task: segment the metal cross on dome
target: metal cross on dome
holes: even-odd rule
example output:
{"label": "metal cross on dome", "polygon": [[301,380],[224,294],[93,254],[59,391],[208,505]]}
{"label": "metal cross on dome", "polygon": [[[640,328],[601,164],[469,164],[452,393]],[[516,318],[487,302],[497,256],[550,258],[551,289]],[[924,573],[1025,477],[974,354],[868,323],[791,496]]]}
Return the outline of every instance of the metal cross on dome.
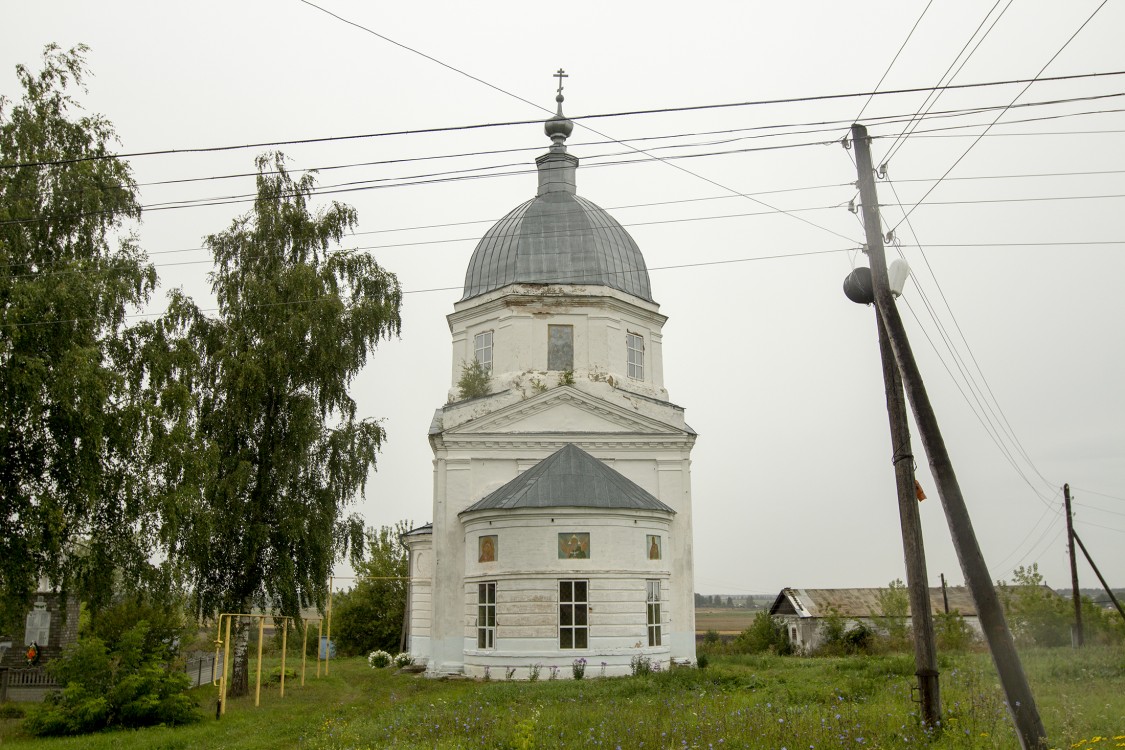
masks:
{"label": "metal cross on dome", "polygon": [[563,78],[569,77],[561,67],[555,75],[553,76],[559,79],[559,83],[557,91],[558,94],[561,94],[563,90]]}

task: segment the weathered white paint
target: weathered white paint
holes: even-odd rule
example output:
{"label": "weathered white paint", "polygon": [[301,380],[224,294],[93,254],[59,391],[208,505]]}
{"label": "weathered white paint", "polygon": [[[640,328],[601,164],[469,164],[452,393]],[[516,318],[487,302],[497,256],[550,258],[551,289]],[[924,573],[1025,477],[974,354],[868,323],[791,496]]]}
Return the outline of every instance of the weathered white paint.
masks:
{"label": "weathered white paint", "polygon": [[[526,678],[532,665],[560,667],[558,677],[569,677],[572,660],[586,657],[588,674],[624,674],[632,657],[640,652],[663,664],[695,661],[693,558],[689,455],[696,436],[685,423],[683,409],[669,402],[663,379],[661,328],[666,320],[657,305],[605,287],[515,285],[457,304],[448,319],[452,338],[450,402],[437,414],[429,436],[434,453],[433,572],[428,585],[413,584],[411,654],[434,675],[457,673],[481,675],[488,666],[495,678],[514,667],[518,678]],[[490,510],[459,516],[467,507],[571,442],[633,481],[673,509],[675,514],[600,509]],[[592,603],[588,650],[559,649],[557,581],[568,578],[589,580]],[[474,357],[474,336],[481,331],[493,331],[493,365],[490,396],[458,401],[457,383],[464,363]],[[559,385],[561,373],[546,371],[548,325],[574,325],[574,385]],[[497,582],[496,648],[477,650],[477,583]],[[645,580],[661,580],[662,646],[647,647]],[[591,558],[584,560],[558,560],[558,531],[590,532]],[[644,379],[627,378],[626,332],[645,338]],[[477,538],[484,533],[498,535],[498,557],[495,563],[478,563]],[[660,534],[663,560],[647,561],[645,535]],[[422,537],[407,538],[409,548],[423,551]]]}

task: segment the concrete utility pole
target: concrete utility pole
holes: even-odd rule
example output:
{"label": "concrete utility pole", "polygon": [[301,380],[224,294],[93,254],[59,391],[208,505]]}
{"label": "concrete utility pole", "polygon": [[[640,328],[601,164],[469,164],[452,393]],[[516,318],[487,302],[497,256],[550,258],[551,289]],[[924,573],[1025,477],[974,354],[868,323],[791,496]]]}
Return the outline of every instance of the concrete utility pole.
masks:
{"label": "concrete utility pole", "polygon": [[1084,638],[1080,596],[1076,560],[1071,500],[1069,486],[1067,482],[1063,487],[1068,541],[1068,552],[1071,572],[1072,596],[1075,613],[1075,623],[1073,633],[1073,642],[1076,647],[1084,646]]}
{"label": "concrete utility pole", "polygon": [[922,533],[909,428],[901,378],[881,316],[876,310],[876,317],[892,443],[892,460],[895,473],[902,538],[910,601],[915,659],[923,723],[930,727],[940,727],[941,713],[940,691],[933,623]]}
{"label": "concrete utility pole", "polygon": [[1037,750],[1046,747],[1046,733],[976,537],[936,418],[889,287],[879,217],[869,140],[866,127],[855,123],[852,128],[868,252],[871,268],[876,305],[896,359],[938,490],[966,582],[973,597],[989,648],[1007,699],[1007,705],[1023,750]]}

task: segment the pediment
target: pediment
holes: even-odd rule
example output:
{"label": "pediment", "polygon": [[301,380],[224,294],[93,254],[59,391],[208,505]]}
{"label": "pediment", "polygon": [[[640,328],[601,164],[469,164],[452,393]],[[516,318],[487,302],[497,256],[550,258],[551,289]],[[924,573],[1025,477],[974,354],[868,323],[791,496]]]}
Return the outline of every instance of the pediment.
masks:
{"label": "pediment", "polygon": [[461,424],[447,431],[447,435],[465,434],[560,433],[605,433],[659,435],[684,435],[684,430],[648,416],[642,415],[569,387],[560,387]]}

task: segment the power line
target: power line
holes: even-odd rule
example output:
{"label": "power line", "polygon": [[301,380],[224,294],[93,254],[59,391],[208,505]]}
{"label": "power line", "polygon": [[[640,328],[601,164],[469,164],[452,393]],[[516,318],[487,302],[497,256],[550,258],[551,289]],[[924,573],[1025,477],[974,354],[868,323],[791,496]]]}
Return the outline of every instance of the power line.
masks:
{"label": "power line", "polygon": [[[1039,79],[1046,69],[1066,48],[1106,4],[1109,0],[1103,0],[1079,27],[1043,66],[1034,78],[1030,79],[1023,88],[1012,100],[1011,105],[1015,103],[1035,82],[1048,79]],[[942,179],[950,173],[971,151],[975,146],[1006,112],[1008,108],[1004,108],[993,121],[969,146],[948,169]],[[904,213],[903,219],[892,230],[906,220],[913,211],[917,209],[941,182],[939,179],[922,197],[917,203]]]}
{"label": "power line", "polygon": [[[166,155],[193,154],[366,139],[419,135],[533,124],[541,124],[541,118],[490,123],[482,123],[343,135],[314,137],[202,147],[170,148],[49,160],[0,164],[0,169],[54,166],[91,161]],[[958,90],[1034,83],[1101,78],[1125,75],[1125,71],[1106,71],[1031,79],[1015,79],[943,86],[917,87],[874,92],[858,92],[735,102],[589,114],[568,118],[577,123],[588,120],[746,107],[804,103],[854,98],[872,95],[887,96],[942,90]],[[519,101],[527,101],[513,94]]]}
{"label": "power line", "polygon": [[[847,247],[731,259],[652,267],[647,269],[648,272],[737,264],[751,262],[787,259],[832,254],[853,251],[856,247]],[[0,322],[0,326],[16,328],[63,324],[74,324],[94,320],[90,318],[72,318],[14,323],[10,322]],[[243,307],[250,308],[277,307],[313,303],[314,299],[248,305]],[[414,294],[463,290],[463,285],[448,287],[439,287],[410,290],[404,290],[402,294]],[[540,280],[536,284],[568,284],[581,283],[582,276],[576,277],[572,275],[556,280]],[[139,313],[122,315],[125,319],[148,318],[160,318],[167,310],[155,313]],[[601,276],[607,273],[622,275],[636,271],[600,271],[593,275]],[[215,312],[219,308],[205,308],[199,312]]]}
{"label": "power line", "polygon": [[[785,132],[768,132],[746,137],[760,138],[835,132],[841,124],[848,124],[852,120],[827,120],[702,131],[694,131],[624,139],[617,141],[609,139],[571,143],[574,148],[606,145],[624,142],[636,143],[679,138],[752,133],[759,131],[789,131]],[[383,166],[416,162],[541,151],[543,146],[536,146],[453,153],[318,166],[291,170],[293,174],[314,171],[321,172],[370,166]],[[137,187],[159,186],[216,180],[256,177],[258,172],[239,173],[161,180],[137,183]],[[1049,106],[1125,96],[1125,92],[1039,101],[1013,105],[1012,109]],[[1001,109],[1003,105],[988,107],[977,107],[927,112],[925,119],[944,119],[968,116]],[[1109,109],[1006,121],[1005,125],[1017,123],[1043,121],[1095,114],[1105,114],[1125,111],[1121,109]],[[897,124],[915,116],[897,115],[876,116],[869,122],[872,126]],[[950,129],[982,127],[981,123],[920,131],[930,133]],[[278,174],[274,169],[259,174]],[[814,128],[809,130],[796,130],[796,128]],[[680,144],[671,147],[686,147]],[[585,156],[583,161],[593,157]]]}
{"label": "power line", "polygon": [[[1054,487],[1037,468],[1015,433],[985,375],[971,347],[942,287],[908,216],[903,216],[908,229],[918,243],[918,250],[935,285],[946,310],[976,371],[984,385],[984,390],[977,384],[976,389],[980,394],[982,410],[988,411],[1001,427],[1005,429],[1007,435],[1023,458],[1039,478],[1050,487]],[[961,358],[951,339],[945,331],[940,319],[919,286],[919,290],[923,295],[925,303],[935,323],[941,330],[950,352],[958,362],[958,366],[972,391],[975,381],[975,377]],[[887,182],[896,198],[901,202],[893,182],[888,177]],[[984,397],[985,389],[991,398],[991,405]]]}
{"label": "power line", "polygon": [[[938,83],[946,82],[951,83],[964,67],[1012,4],[1012,0],[1005,7],[981,37],[953,74],[946,78],[992,13],[1002,0],[996,0],[995,4],[989,10],[957,54],[952,62],[939,79]],[[890,146],[887,154],[880,163],[886,163],[890,161],[904,142],[917,127],[925,116],[937,103],[943,92],[930,92],[926,97],[909,124]]]}
{"label": "power line", "polygon": [[[929,0],[918,17],[908,33],[905,39],[896,52],[888,66],[879,80],[875,87],[875,92],[879,89],[896,62],[932,4],[933,0]],[[854,122],[859,122],[864,112],[874,97],[874,92],[865,101],[859,113],[854,119]]]}

